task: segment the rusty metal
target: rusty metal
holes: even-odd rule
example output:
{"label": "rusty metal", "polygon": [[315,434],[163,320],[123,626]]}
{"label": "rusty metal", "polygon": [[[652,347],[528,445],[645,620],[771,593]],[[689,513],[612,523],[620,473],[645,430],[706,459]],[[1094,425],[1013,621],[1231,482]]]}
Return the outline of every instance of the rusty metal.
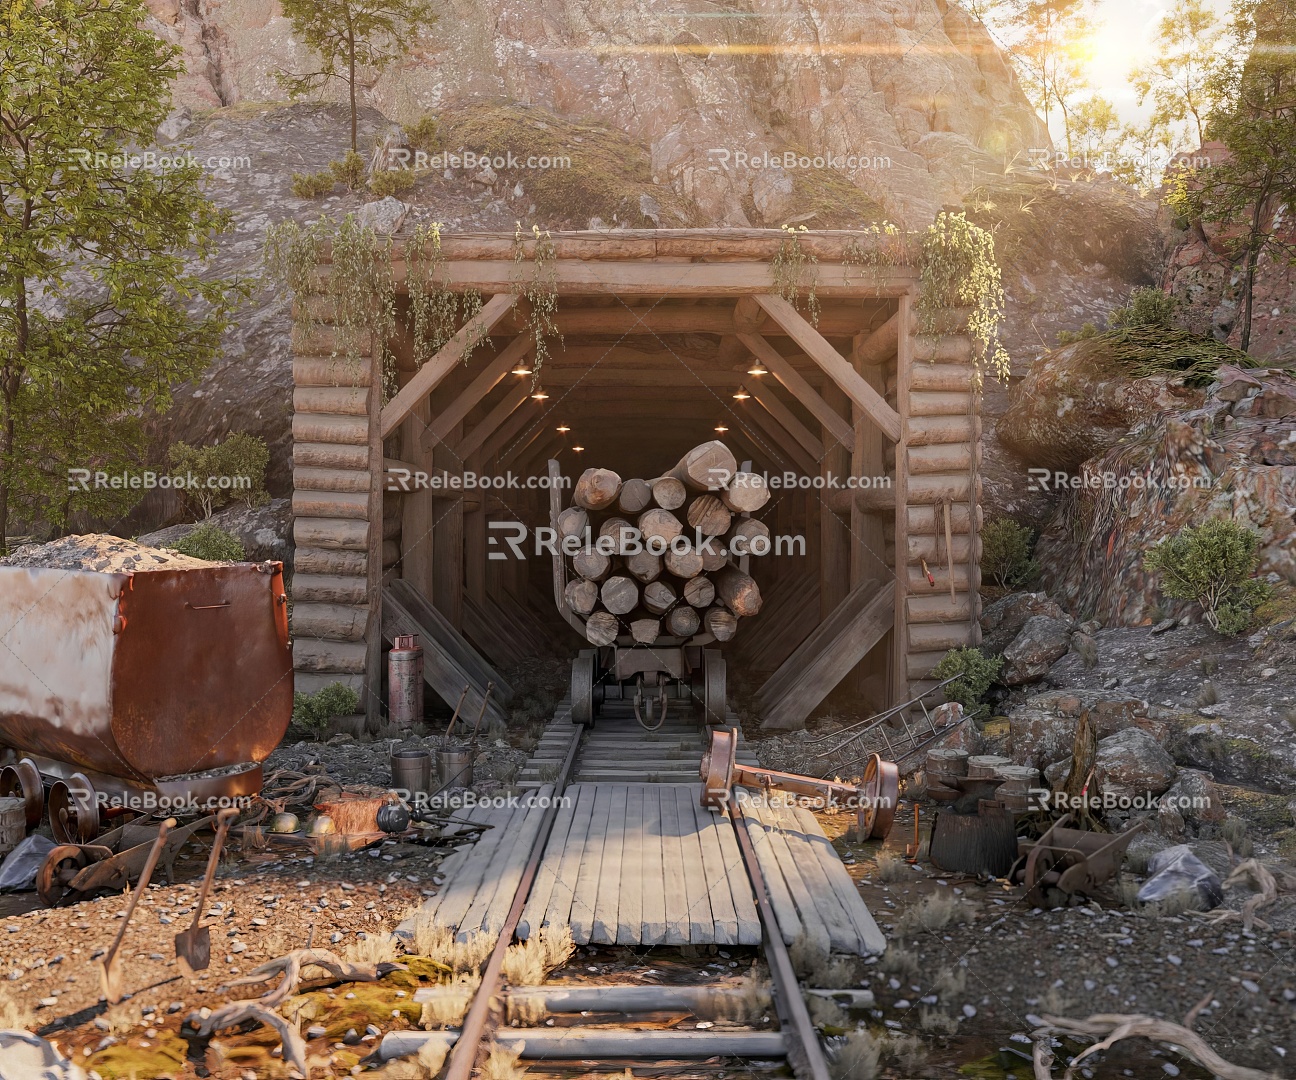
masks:
{"label": "rusty metal", "polygon": [[120,947],[141,894],[146,890],[153,871],[156,866],[169,830],[177,822],[172,818],[161,823],[135,888],[133,889],[118,931],[111,946],[101,961],[101,984],[105,998],[111,1006],[121,1001],[121,973],[118,961]]}
{"label": "rusty metal", "polygon": [[885,838],[893,824],[898,794],[899,772],[894,763],[873,754],[866,766],[863,785],[858,786],[806,776],[770,770],[736,763],[737,731],[729,728],[713,728],[698,771],[703,781],[701,806],[722,810],[730,801],[733,786],[743,786],[765,791],[775,789],[856,808],[859,831],[863,837]]}
{"label": "rusty metal", "polygon": [[29,831],[39,826],[44,814],[44,787],[39,768],[30,758],[24,757],[0,769],[0,797],[18,797],[23,799],[24,804],[26,827]]}
{"label": "rusty metal", "polygon": [[[102,835],[92,844],[58,846],[48,853],[37,875],[37,891],[43,903],[53,907],[66,898],[80,898],[103,890],[120,891],[137,879],[146,863],[159,831],[158,825],[132,821]],[[178,827],[170,827],[161,855],[167,880],[174,881],[174,858],[193,835],[211,824],[213,817],[207,816]]]}
{"label": "rusty metal", "polygon": [[51,785],[47,799],[50,826],[53,837],[59,844],[88,844],[98,835],[100,824],[99,808],[93,786],[83,773],[72,773],[68,780],[57,780]]}
{"label": "rusty metal", "polygon": [[208,927],[200,925],[210,889],[228,831],[238,812],[230,807],[220,811],[217,817],[217,828],[194,913],[193,921],[189,928],[175,935],[176,958],[182,969],[188,973],[206,969],[210,964],[210,931]]}
{"label": "rusty metal", "polygon": [[389,688],[389,720],[394,725],[407,728],[423,719],[424,694],[424,679],[423,674],[424,654],[417,635],[396,635],[388,660]]}
{"label": "rusty metal", "polygon": [[492,681],[488,681],[485,691],[482,698],[481,708],[476,721],[474,724],[472,737],[475,743],[478,736],[481,723],[488,705],[489,700],[495,685]]}
{"label": "rusty metal", "polygon": [[[117,573],[0,566],[0,622],[15,661],[0,666],[0,744],[10,748],[12,761],[25,754],[40,766],[43,758],[65,766],[55,776],[81,770],[101,790],[190,790],[196,787],[211,795],[243,794],[250,778],[259,783],[259,765],[281,739],[291,716],[293,685],[285,599],[280,563],[238,564],[179,570]],[[101,785],[100,775],[116,782]]]}
{"label": "rusty metal", "polygon": [[1012,879],[1027,886],[1026,901],[1036,907],[1047,907],[1047,889],[1054,888],[1064,893],[1088,896],[1117,873],[1127,848],[1134,837],[1146,827],[1144,819],[1123,832],[1116,834],[1099,833],[1065,827],[1073,817],[1069,813],[1054,823],[1037,841],[1018,841],[1019,857],[1011,872]]}
{"label": "rusty metal", "polygon": [[458,700],[445,733],[445,737],[449,738],[458,719],[461,708],[470,690],[470,686],[465,685]]}

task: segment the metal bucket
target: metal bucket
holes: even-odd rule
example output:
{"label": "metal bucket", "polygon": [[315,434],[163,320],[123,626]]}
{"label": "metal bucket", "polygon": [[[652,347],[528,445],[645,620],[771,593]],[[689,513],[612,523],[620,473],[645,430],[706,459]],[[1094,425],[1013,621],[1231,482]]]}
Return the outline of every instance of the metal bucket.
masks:
{"label": "metal bucket", "polygon": [[473,753],[468,750],[449,749],[437,751],[438,780],[442,787],[470,787],[473,780]]}
{"label": "metal bucket", "polygon": [[389,720],[394,725],[406,728],[417,722],[422,722],[424,702],[423,650],[419,644],[417,635],[397,635],[388,658],[388,670]]}
{"label": "metal bucket", "polygon": [[429,794],[431,789],[431,753],[423,749],[402,749],[392,752],[391,759],[392,786],[399,791],[408,791],[412,798],[418,793]]}
{"label": "metal bucket", "polygon": [[22,798],[6,797],[0,799],[0,858],[13,850],[26,834],[26,804]]}

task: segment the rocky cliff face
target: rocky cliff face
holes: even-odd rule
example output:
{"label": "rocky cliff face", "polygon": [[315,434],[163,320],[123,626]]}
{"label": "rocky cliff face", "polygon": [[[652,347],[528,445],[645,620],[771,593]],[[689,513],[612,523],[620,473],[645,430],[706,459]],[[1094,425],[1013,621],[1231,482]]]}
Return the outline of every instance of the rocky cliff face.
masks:
{"label": "rocky cliff face", "polygon": [[[751,164],[785,153],[840,158],[839,172],[874,196],[893,218],[918,226],[1012,160],[1024,160],[1028,148],[1050,146],[1047,132],[1027,103],[1006,60],[979,22],[943,0],[853,0],[829,5],[813,0],[756,0],[717,10],[673,11],[645,0],[550,3],[452,0],[411,56],[365,84],[362,100],[397,122],[408,123],[424,113],[500,101],[542,108],[565,118],[602,121],[648,148],[654,180],[695,202],[707,223],[774,226],[804,211],[796,173]],[[310,59],[295,41],[275,0],[148,0],[158,34],[182,46],[187,72],[176,89],[176,105],[201,109],[282,98],[274,72],[309,70]]]}

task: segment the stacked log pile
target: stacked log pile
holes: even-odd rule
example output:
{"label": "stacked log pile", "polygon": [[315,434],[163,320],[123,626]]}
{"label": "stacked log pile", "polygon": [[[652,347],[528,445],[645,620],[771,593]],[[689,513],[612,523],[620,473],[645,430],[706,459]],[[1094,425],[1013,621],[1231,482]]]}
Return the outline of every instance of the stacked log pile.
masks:
{"label": "stacked log pile", "polygon": [[768,502],[769,491],[761,475],[739,471],[734,455],[718,440],[693,447],[671,470],[654,479],[625,479],[607,468],[588,468],[573,487],[572,504],[558,516],[557,529],[568,566],[565,603],[584,623],[586,639],[595,646],[611,645],[626,635],[638,644],[650,645],[662,638],[686,639],[705,632],[722,642],[734,638],[739,620],[759,613],[762,600],[756,581],[738,567],[730,552],[739,536],[748,545],[770,537],[767,525],[748,515]]}

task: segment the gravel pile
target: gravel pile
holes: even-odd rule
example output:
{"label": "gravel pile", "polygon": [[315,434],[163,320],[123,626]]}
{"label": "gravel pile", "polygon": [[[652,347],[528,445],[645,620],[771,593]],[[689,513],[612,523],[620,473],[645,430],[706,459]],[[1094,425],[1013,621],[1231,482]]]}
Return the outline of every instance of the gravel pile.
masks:
{"label": "gravel pile", "polygon": [[116,573],[127,573],[140,571],[194,569],[226,564],[196,559],[173,551],[143,546],[134,541],[107,534],[87,534],[66,536],[46,544],[32,544],[21,546],[6,558],[0,559],[0,565]]}

